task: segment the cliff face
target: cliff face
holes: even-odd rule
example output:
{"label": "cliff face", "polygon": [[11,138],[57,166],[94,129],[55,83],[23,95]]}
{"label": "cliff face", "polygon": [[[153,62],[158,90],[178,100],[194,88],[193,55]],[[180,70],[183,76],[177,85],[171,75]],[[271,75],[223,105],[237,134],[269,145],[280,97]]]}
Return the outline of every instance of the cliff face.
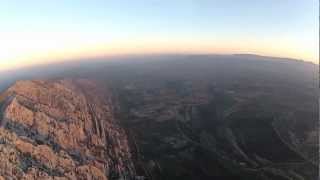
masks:
{"label": "cliff face", "polygon": [[4,179],[11,177],[14,179],[103,179],[124,178],[133,177],[135,173],[128,144],[126,133],[118,124],[117,120],[114,116],[113,106],[111,102],[110,94],[107,89],[98,89],[95,83],[84,80],[53,80],[49,81],[20,81],[6,91],[0,98],[1,103],[0,152],[0,173]]}

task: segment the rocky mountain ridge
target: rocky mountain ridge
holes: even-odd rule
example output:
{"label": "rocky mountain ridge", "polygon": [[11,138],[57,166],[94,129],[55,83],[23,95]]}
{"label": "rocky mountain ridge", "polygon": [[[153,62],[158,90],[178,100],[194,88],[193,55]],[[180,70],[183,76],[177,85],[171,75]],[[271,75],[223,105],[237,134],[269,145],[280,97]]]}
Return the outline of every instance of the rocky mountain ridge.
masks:
{"label": "rocky mountain ridge", "polygon": [[114,118],[113,109],[107,90],[101,92],[94,83],[86,80],[61,80],[39,81],[19,81],[5,92],[1,98],[0,156],[0,173],[3,179],[89,179],[127,178],[135,176],[135,171],[133,165],[125,131],[119,126],[117,120]]}

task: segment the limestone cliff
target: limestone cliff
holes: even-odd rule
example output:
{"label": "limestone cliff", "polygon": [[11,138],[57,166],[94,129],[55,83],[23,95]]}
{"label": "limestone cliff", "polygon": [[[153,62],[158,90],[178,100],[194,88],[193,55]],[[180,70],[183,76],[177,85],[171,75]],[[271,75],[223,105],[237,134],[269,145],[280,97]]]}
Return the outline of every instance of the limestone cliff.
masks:
{"label": "limestone cliff", "polygon": [[119,125],[118,121],[115,117],[110,92],[106,89],[99,89],[94,82],[81,79],[76,80],[25,81],[19,81],[0,96],[1,117],[0,132],[0,174],[2,179],[97,179],[101,180],[110,179],[130,179],[135,176],[135,172],[125,131]]}

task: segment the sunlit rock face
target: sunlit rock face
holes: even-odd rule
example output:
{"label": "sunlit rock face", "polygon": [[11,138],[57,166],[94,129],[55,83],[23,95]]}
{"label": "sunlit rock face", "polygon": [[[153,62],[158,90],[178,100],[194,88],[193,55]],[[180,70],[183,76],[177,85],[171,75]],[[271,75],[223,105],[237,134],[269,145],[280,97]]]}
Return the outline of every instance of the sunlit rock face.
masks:
{"label": "sunlit rock face", "polygon": [[118,124],[118,120],[114,118],[113,105],[111,103],[110,94],[107,89],[98,89],[94,82],[79,80],[24,81],[20,81],[8,89],[2,96],[1,106],[0,149],[0,175],[5,179],[9,178],[18,179],[106,179],[131,178],[135,176],[135,172],[132,161],[126,133]]}

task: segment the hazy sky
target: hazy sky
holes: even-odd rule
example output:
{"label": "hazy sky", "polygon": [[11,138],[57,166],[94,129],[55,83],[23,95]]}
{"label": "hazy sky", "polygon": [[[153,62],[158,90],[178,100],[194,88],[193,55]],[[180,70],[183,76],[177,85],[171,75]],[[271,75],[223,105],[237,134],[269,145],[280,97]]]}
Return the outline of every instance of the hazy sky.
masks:
{"label": "hazy sky", "polygon": [[319,36],[318,29],[319,5],[318,0],[75,0],[0,0],[0,69],[6,69],[38,63],[83,57],[88,57],[112,54],[161,53],[252,53],[275,56],[289,57],[318,62],[318,40]]}

